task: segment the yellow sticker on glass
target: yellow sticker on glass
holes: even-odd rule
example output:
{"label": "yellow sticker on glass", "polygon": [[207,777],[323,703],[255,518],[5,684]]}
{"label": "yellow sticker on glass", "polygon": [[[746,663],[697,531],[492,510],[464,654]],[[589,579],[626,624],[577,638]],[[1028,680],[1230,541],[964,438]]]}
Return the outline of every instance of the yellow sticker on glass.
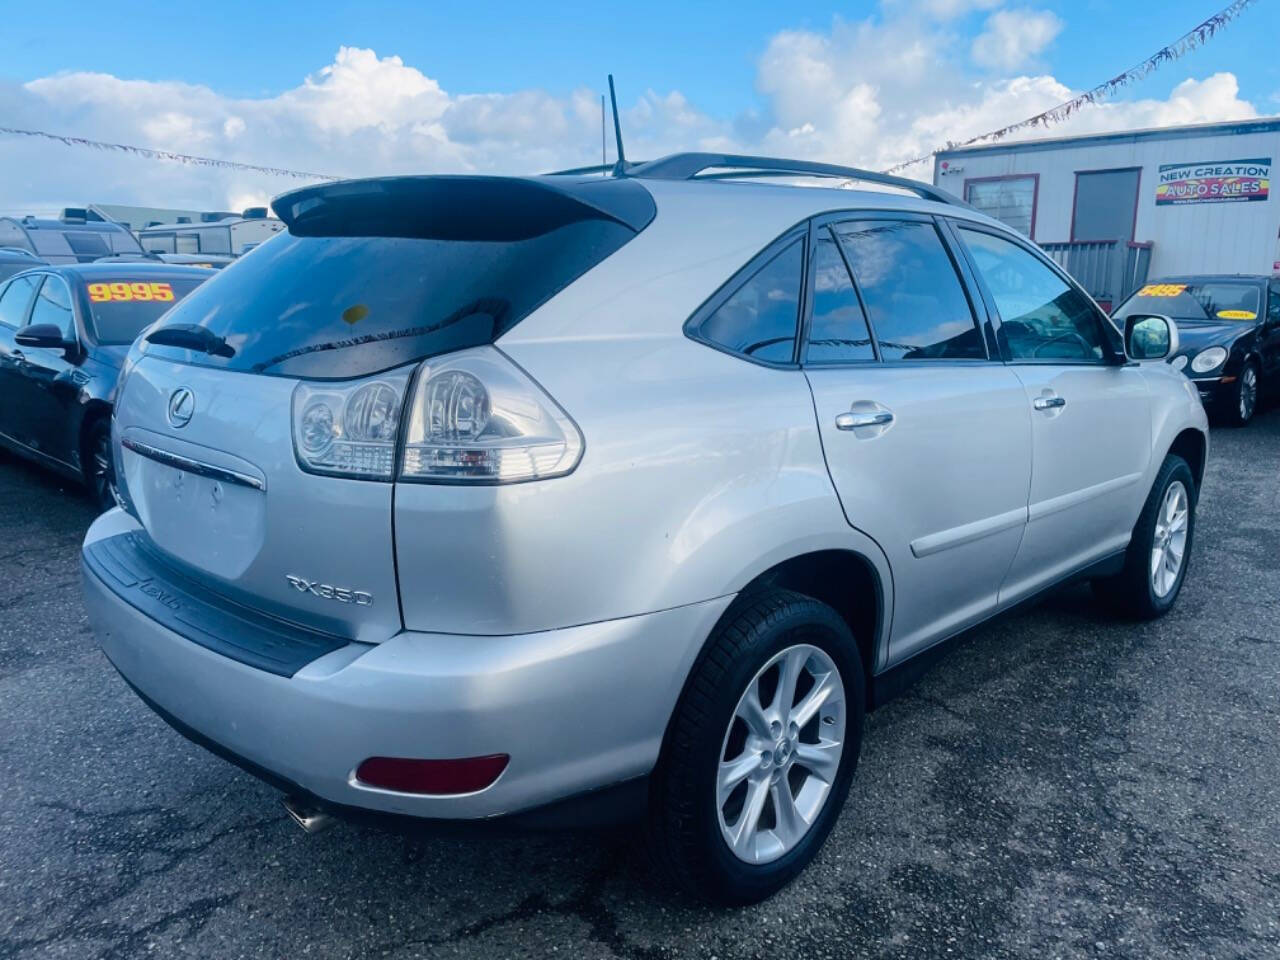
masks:
{"label": "yellow sticker on glass", "polygon": [[1186,289],[1186,284],[1149,284],[1139,290],[1138,296],[1143,297],[1175,297],[1183,293]]}
{"label": "yellow sticker on glass", "polygon": [[1216,315],[1220,318],[1231,320],[1253,320],[1257,318],[1257,314],[1251,311],[1234,309],[1228,309],[1224,310],[1219,310]]}
{"label": "yellow sticker on glass", "polygon": [[366,317],[369,313],[369,309],[366,305],[360,304],[356,304],[346,309],[341,316],[343,321],[349,325],[353,325]]}
{"label": "yellow sticker on glass", "polygon": [[170,282],[97,282],[88,284],[88,290],[91,301],[97,303],[119,301],[157,301],[166,302],[174,300],[174,295]]}

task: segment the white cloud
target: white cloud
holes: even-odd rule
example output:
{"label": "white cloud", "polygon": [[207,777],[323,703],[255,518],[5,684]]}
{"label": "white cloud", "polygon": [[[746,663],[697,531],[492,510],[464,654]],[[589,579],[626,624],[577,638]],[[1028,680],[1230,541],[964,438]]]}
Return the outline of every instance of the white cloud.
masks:
{"label": "white cloud", "polygon": [[1056,15],[1049,11],[1013,10],[999,10],[987,18],[983,32],[976,37],[971,48],[972,57],[978,65],[994,70],[1007,71],[1017,69],[1039,56],[1059,34],[1064,24]]}
{"label": "white cloud", "polygon": [[[534,88],[509,94],[449,91],[418,66],[362,48],[342,47],[332,62],[278,95],[260,98],[229,97],[203,85],[129,80],[102,73],[61,73],[17,86],[0,84],[0,113],[10,125],[261,164],[349,176],[443,172],[526,173],[598,162],[600,145],[599,92],[584,88],[561,97]],[[636,160],[680,149],[733,150],[810,158],[878,168],[1034,114],[1067,99],[1074,92],[1050,75],[1017,75],[1013,69],[978,75],[950,19],[987,9],[996,0],[885,0],[880,17],[857,21],[835,20],[827,30],[786,30],[771,37],[757,63],[756,82],[762,109],[735,117],[712,117],[684,92],[647,90],[621,104],[629,157]],[[254,205],[300,182],[251,173],[184,166],[7,137],[0,155],[0,212],[39,212],[88,201],[222,208]],[[1024,133],[1040,136],[1255,116],[1229,72],[1182,82],[1167,99],[1125,100],[1088,107],[1066,124]],[[983,57],[1035,56],[1061,27],[1055,19],[1002,55],[994,45]],[[1018,33],[995,14],[987,18],[985,33]],[[910,173],[928,177],[924,163]]]}

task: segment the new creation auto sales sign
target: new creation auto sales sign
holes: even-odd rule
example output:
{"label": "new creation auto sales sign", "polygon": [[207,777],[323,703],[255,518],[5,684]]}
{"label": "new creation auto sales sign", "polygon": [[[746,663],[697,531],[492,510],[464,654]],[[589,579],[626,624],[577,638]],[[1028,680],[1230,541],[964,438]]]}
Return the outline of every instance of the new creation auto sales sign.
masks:
{"label": "new creation auto sales sign", "polygon": [[1181,205],[1202,203],[1264,201],[1268,199],[1271,158],[1161,165],[1156,192],[1156,205]]}

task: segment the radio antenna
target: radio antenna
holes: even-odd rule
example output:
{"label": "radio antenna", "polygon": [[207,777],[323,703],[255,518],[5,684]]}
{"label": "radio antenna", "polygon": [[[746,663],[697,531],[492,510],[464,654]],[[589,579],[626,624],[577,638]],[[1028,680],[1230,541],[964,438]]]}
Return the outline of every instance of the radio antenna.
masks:
{"label": "radio antenna", "polygon": [[613,172],[614,177],[626,177],[626,163],[619,117],[613,76],[609,73],[608,82],[613,115],[617,154],[617,160]]}
{"label": "radio antenna", "polygon": [[606,130],[606,98],[602,93],[601,98],[601,142],[602,154],[601,173],[603,177],[608,174],[607,165]]}

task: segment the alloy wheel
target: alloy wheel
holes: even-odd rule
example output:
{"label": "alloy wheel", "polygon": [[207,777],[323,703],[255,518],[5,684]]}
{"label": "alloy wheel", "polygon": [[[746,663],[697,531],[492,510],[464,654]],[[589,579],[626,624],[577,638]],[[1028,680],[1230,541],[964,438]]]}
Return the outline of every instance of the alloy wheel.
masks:
{"label": "alloy wheel", "polygon": [[737,858],[756,865],[773,861],[794,849],[807,834],[826,803],[839,770],[845,742],[846,706],[842,678],[831,656],[816,646],[798,643],[777,653],[758,671],[741,696],[724,737],[717,776],[715,800],[722,837]]}
{"label": "alloy wheel", "polygon": [[1157,597],[1162,598],[1167,597],[1176,584],[1184,562],[1190,515],[1190,507],[1187,489],[1181,481],[1175,480],[1167,489],[1156,519],[1151,555],[1150,568],[1151,585]]}
{"label": "alloy wheel", "polygon": [[1241,376],[1239,395],[1239,415],[1242,422],[1248,421],[1252,416],[1256,407],[1258,391],[1258,383],[1256,371],[1252,365],[1246,365]]}

